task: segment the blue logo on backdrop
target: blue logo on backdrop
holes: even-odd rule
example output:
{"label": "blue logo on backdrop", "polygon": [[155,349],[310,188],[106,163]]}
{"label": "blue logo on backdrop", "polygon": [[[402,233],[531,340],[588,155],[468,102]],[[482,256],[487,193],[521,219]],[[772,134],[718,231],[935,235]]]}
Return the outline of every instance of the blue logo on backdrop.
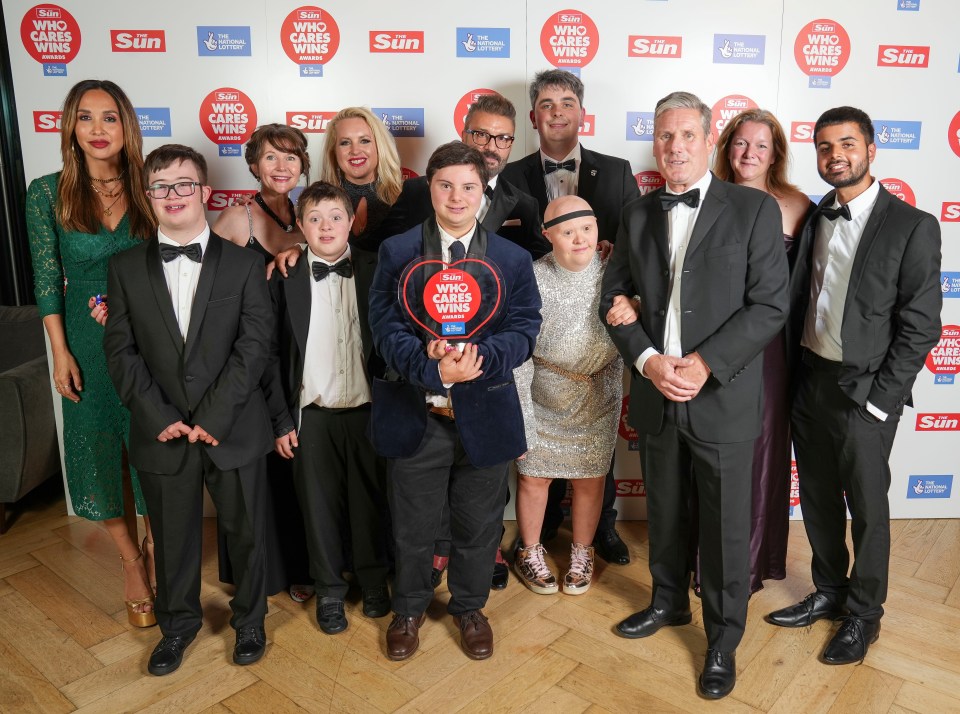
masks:
{"label": "blue logo on backdrop", "polygon": [[715,34],[713,44],[713,63],[738,64],[755,64],[760,65],[764,64],[765,50],[765,35],[745,35]]}
{"label": "blue logo on backdrop", "polygon": [[654,112],[627,112],[626,119],[626,140],[631,141],[653,141]]}
{"label": "blue logo on backdrop", "polygon": [[387,128],[395,138],[424,137],[424,108],[372,108],[372,112],[382,120]]}
{"label": "blue logo on backdrop", "polygon": [[299,65],[301,77],[323,77],[323,65]]}
{"label": "blue logo on backdrop", "polygon": [[220,144],[218,155],[221,157],[239,157],[242,153],[242,144]]}
{"label": "blue logo on backdrop", "polygon": [[920,11],[920,0],[896,0],[897,4],[897,11]]}
{"label": "blue logo on backdrop", "polygon": [[163,108],[135,108],[141,132],[144,137],[171,137],[170,116],[170,109],[165,107]]}
{"label": "blue logo on backdrop", "polygon": [[831,86],[831,78],[827,76],[809,76],[808,88],[815,89],[829,89]]}
{"label": "blue logo on backdrop", "polygon": [[199,56],[251,56],[251,32],[249,26],[197,26],[197,32],[198,50]]}
{"label": "blue logo on backdrop", "polygon": [[932,498],[950,499],[951,495],[953,475],[910,475],[908,482],[907,499]]}
{"label": "blue logo on backdrop", "polygon": [[468,28],[458,27],[456,31],[457,57],[466,58],[510,58],[510,28]]}
{"label": "blue logo on backdrop", "polygon": [[67,76],[67,64],[49,64],[45,63],[43,66],[43,71],[45,76]]}
{"label": "blue logo on backdrop", "polygon": [[906,121],[874,120],[876,147],[884,149],[917,150],[920,148],[921,128],[922,123],[918,121]]}
{"label": "blue logo on backdrop", "polygon": [[942,298],[960,298],[960,272],[946,272],[941,272],[941,279],[940,279]]}
{"label": "blue logo on backdrop", "polygon": [[954,384],[954,379],[955,375],[951,374],[938,374],[934,376],[934,385],[950,385]]}

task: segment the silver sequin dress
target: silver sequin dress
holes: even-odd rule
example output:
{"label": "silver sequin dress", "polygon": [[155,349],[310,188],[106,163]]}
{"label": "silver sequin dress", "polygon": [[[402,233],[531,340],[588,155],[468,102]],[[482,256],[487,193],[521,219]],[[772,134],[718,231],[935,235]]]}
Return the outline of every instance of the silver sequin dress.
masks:
{"label": "silver sequin dress", "polygon": [[[621,408],[623,363],[598,316],[601,281],[605,265],[596,254],[588,267],[579,272],[570,272],[558,265],[551,253],[534,262],[534,272],[543,302],[543,321],[532,359],[517,368],[514,373],[523,413],[528,449],[526,458],[517,462],[518,471],[525,476],[568,479],[598,477],[606,475],[614,449]],[[588,382],[566,376],[543,364],[542,360],[569,373],[591,376]]]}

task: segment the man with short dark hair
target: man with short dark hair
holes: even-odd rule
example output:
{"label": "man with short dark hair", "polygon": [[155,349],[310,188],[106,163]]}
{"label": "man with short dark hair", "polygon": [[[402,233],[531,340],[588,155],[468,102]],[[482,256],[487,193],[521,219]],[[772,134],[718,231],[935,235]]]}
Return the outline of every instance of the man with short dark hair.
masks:
{"label": "man with short dark hair", "polygon": [[[791,283],[791,312],[787,333],[797,372],[797,393],[793,404],[792,423],[804,525],[812,548],[812,578],[816,590],[797,604],[768,614],[768,622],[785,627],[803,627],[825,618],[844,620],[820,657],[828,665],[863,661],[870,644],[877,640],[887,592],[890,547],[888,490],[892,479],[888,459],[904,404],[912,405],[911,388],[926,356],[941,336],[940,229],[936,218],[890,195],[869,172],[876,155],[873,124],[866,113],[853,107],[837,107],[822,114],[813,128],[818,172],[835,190],[825,196],[800,235]],[[846,509],[851,515],[854,558],[852,570],[846,540]]]}

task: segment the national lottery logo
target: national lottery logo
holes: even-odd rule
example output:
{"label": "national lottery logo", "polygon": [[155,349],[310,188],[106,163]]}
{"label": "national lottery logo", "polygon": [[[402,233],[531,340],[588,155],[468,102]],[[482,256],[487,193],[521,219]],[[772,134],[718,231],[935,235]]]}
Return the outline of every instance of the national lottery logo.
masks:
{"label": "national lottery logo", "polygon": [[424,138],[424,108],[380,108],[372,107],[371,111],[381,119],[388,130],[396,138]]}
{"label": "national lottery logo", "polygon": [[341,38],[339,27],[332,15],[321,8],[313,6],[302,6],[289,13],[281,24],[280,34],[281,44],[289,59],[300,66],[300,77],[323,77],[323,67],[331,61],[338,51]]}
{"label": "national lottery logo", "polygon": [[459,27],[456,29],[457,57],[464,58],[510,58],[510,28],[493,28]]}
{"label": "national lottery logo", "polygon": [[951,121],[948,128],[948,142],[951,149],[957,156],[960,156],[960,112],[958,112]]}
{"label": "national lottery logo", "polygon": [[164,30],[111,30],[111,52],[166,52]]}
{"label": "national lottery logo", "polygon": [[626,140],[631,141],[653,141],[654,119],[654,112],[627,112],[626,117]]}
{"label": "national lottery logo", "polygon": [[164,108],[157,107],[155,108],[135,108],[141,133],[145,137],[172,137],[171,128],[170,108]]}
{"label": "national lottery logo", "polygon": [[712,125],[715,137],[718,137],[728,122],[738,114],[748,109],[755,109],[759,106],[751,99],[743,95],[729,95],[722,98],[715,103],[712,108]]}
{"label": "national lottery logo", "polygon": [[257,112],[252,100],[244,93],[238,89],[226,87],[214,90],[207,95],[201,103],[199,114],[200,124],[206,136],[219,147],[220,156],[240,156],[240,146],[250,138],[257,124]]}
{"label": "national lottery logo", "polygon": [[636,181],[641,195],[645,195],[665,185],[665,181],[663,177],[658,171],[652,170],[643,170],[634,175]]}
{"label": "national lottery logo", "polygon": [[849,59],[851,51],[850,39],[844,28],[837,22],[827,19],[818,19],[807,24],[800,30],[796,38],[794,48],[795,59],[801,71],[812,79],[816,77],[827,78],[825,82],[811,82],[811,86],[829,86],[829,79],[842,71]]}
{"label": "national lottery logo", "polygon": [[944,299],[955,299],[960,298],[960,272],[954,271],[942,271],[940,277],[940,284],[941,294]]}
{"label": "national lottery logo", "polygon": [[299,129],[305,133],[324,133],[330,122],[336,115],[336,111],[294,111],[286,113],[286,124],[291,127]]}
{"label": "national lottery logo", "polygon": [[65,9],[57,5],[45,4],[35,6],[29,9],[22,18],[20,29],[21,40],[25,49],[32,58],[43,65],[45,76],[66,76],[66,64],[76,58],[81,46],[81,35],[79,26],[75,18]]}
{"label": "national lottery logo", "polygon": [[790,141],[796,143],[812,143],[813,141],[815,122],[811,121],[803,121],[799,122],[791,122]]}
{"label": "national lottery logo", "polygon": [[369,53],[424,53],[424,31],[372,30],[369,33]]}
{"label": "national lottery logo", "polygon": [[918,150],[920,145],[922,122],[916,121],[874,120],[875,142],[878,149]]}
{"label": "national lottery logo", "polygon": [[599,33],[595,24],[589,16],[578,10],[563,10],[552,15],[548,18],[541,29],[540,42],[542,52],[551,65],[558,68],[578,70],[593,61],[599,47]]}
{"label": "national lottery logo", "polygon": [[682,58],[682,36],[675,36],[630,35],[628,39],[628,57],[673,58]]}
{"label": "national lottery logo", "polygon": [[760,65],[764,64],[765,50],[765,35],[757,35],[715,34],[713,41],[713,63],[724,64],[747,64]]}
{"label": "national lottery logo", "polygon": [[942,475],[909,475],[907,495],[907,499],[927,498],[950,499],[952,490],[952,473]]}
{"label": "national lottery logo", "polygon": [[48,111],[33,111],[34,127],[35,133],[56,133],[60,131],[61,126],[62,112],[53,110]]}
{"label": "national lottery logo", "polygon": [[251,56],[251,32],[249,26],[197,26],[198,55],[202,57],[221,56]]}
{"label": "national lottery logo", "polygon": [[915,194],[911,187],[903,180],[896,178],[884,178],[879,180],[884,189],[901,200],[915,207],[916,205],[916,199]]}
{"label": "national lottery logo", "polygon": [[943,325],[940,339],[927,356],[925,360],[925,367],[936,376],[944,375],[955,376],[960,370],[960,325]]}
{"label": "national lottery logo", "polygon": [[253,190],[236,190],[214,189],[211,193],[210,198],[207,203],[207,210],[214,211],[222,211],[243,201],[252,198],[257,192]]}
{"label": "national lottery logo", "polygon": [[878,49],[877,66],[886,67],[927,68],[929,64],[930,46],[879,45]]}

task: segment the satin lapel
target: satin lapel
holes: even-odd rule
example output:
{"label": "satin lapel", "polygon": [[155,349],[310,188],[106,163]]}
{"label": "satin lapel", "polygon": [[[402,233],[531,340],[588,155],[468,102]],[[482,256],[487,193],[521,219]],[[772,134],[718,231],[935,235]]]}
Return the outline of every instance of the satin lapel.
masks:
{"label": "satin lapel", "polygon": [[356,251],[353,259],[356,296],[364,359],[365,363],[369,361],[372,351],[372,336],[369,326],[369,293],[376,266],[376,258],[372,254]]}
{"label": "satin lapel", "polygon": [[[647,204],[647,221],[651,229],[655,243],[664,261],[664,264],[669,266],[670,262],[670,255],[668,225],[667,220],[668,216],[667,212],[662,210],[657,192]],[[657,191],[663,192],[662,188]]]}
{"label": "satin lapel", "polygon": [[482,222],[482,226],[489,231],[496,233],[508,217],[515,206],[518,200],[515,195],[508,195],[507,191],[500,181],[498,181],[491,204]]}
{"label": "satin lapel", "polygon": [[184,340],[179,328],[162,267],[162,263],[159,252],[159,246],[157,238],[152,238],[147,248],[146,255],[148,278],[160,313],[164,324],[174,344],[178,354],[182,354],[184,346]]}
{"label": "satin lapel", "polygon": [[286,304],[293,333],[302,363],[306,352],[306,345],[312,306],[311,282],[312,278],[308,256],[304,254],[301,259],[291,270],[289,276],[283,284],[286,300]]}
{"label": "satin lapel", "polygon": [[487,232],[482,225],[478,224],[475,232],[470,244],[469,255],[478,257],[482,257],[486,255],[488,242]]}
{"label": "satin lapel", "polygon": [[578,184],[577,195],[593,205],[593,201],[599,180],[599,169],[594,160],[593,153],[585,149],[581,145],[581,161],[578,173],[577,186]]}
{"label": "satin lapel", "polygon": [[190,320],[187,337],[185,342],[184,359],[188,360],[198,335],[212,291],[222,253],[222,239],[211,232],[205,253],[202,259],[201,269],[197,287],[191,309]]}
{"label": "satin lapel", "polygon": [[527,163],[526,168],[527,180],[529,188],[533,196],[539,204],[541,219],[548,201],[542,165],[539,150],[525,159]]}
{"label": "satin lapel", "polygon": [[704,198],[692,232],[690,241],[686,252],[687,258],[694,254],[723,211],[727,209],[726,188],[720,180],[714,176]]}
{"label": "satin lapel", "polygon": [[863,230],[854,258],[847,290],[844,308],[844,314],[856,294],[860,282],[863,276],[867,261],[871,251],[877,243],[886,215],[890,202],[890,196],[882,186],[870,216]]}

